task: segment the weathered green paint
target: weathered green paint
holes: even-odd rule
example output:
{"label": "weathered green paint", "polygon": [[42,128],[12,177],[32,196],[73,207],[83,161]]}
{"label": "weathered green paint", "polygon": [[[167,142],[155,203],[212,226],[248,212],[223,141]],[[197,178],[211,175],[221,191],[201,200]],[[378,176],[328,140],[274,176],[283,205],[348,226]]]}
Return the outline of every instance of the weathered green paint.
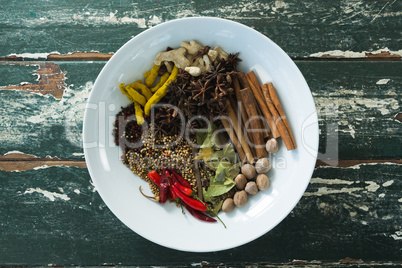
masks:
{"label": "weathered green paint", "polygon": [[4,86],[13,85],[18,85],[21,83],[37,83],[38,77],[39,76],[34,74],[34,71],[38,69],[38,66],[34,65],[28,65],[23,66],[19,65],[14,65],[13,63],[9,63],[5,64],[0,63],[0,87]]}
{"label": "weathered green paint", "polygon": [[[71,167],[42,167],[21,172],[0,172],[0,265],[40,266],[59,265],[115,265],[183,267],[224,264],[231,267],[241,267],[247,264],[266,265],[288,264],[294,260],[307,260],[307,266],[321,263],[328,267],[337,267],[346,262],[353,266],[361,261],[372,266],[388,267],[390,262],[401,263],[401,201],[401,165],[369,163],[345,168],[321,167],[316,169],[305,195],[288,217],[269,233],[246,245],[221,252],[202,254],[180,252],[161,247],[140,237],[122,224],[105,205],[91,183],[87,169]],[[335,1],[297,0],[261,1],[192,1],[188,0],[144,1],[115,0],[111,1],[0,1],[0,58],[15,54],[30,62],[26,65],[0,62],[0,155],[16,150],[42,158],[49,156],[83,161],[81,143],[83,109],[95,80],[105,62],[56,62],[65,76],[62,99],[14,90],[1,90],[3,86],[18,85],[23,82],[36,84],[38,64],[53,52],[64,54],[80,51],[114,52],[134,36],[153,26],[172,19],[194,16],[212,16],[230,19],[252,27],[269,37],[295,59],[310,59],[338,49],[334,54],[350,58],[359,57],[365,52],[390,50],[400,56],[401,3],[397,1],[369,1],[347,0]],[[340,149],[335,156],[341,159],[401,159],[402,130],[400,122],[390,119],[401,111],[402,62],[397,62],[311,61],[296,61],[311,88],[319,116],[320,138],[320,154],[333,147]]]}
{"label": "weathered green paint", "polygon": [[[43,158],[47,156],[56,157],[63,159],[83,159],[82,138],[82,126],[84,110],[86,101],[92,88],[93,83],[105,62],[95,62],[93,63],[83,62],[66,63],[58,63],[63,72],[67,72],[66,76],[64,94],[62,99],[58,100],[51,96],[46,96],[24,92],[20,92],[11,90],[0,90],[0,131],[2,134],[0,138],[0,155],[15,150],[34,155]],[[25,76],[29,75],[29,70],[21,68],[26,71]]]}
{"label": "weathered green paint", "polygon": [[[211,264],[262,263],[286,263],[296,259],[311,261],[318,260],[323,262],[338,261],[347,257],[368,261],[400,261],[402,217],[400,213],[401,182],[402,166],[391,164],[377,164],[373,165],[362,165],[351,168],[317,168],[305,195],[289,216],[269,233],[246,245],[222,252],[203,254],[179,252],[161,247],[142,238],[123,225],[104,204],[90,182],[90,177],[86,169],[70,167],[53,167],[22,172],[8,172],[0,171],[0,248],[0,265],[24,265],[28,264],[41,265],[100,265],[104,264],[141,265],[189,265],[206,261]],[[32,189],[46,191],[55,197],[53,202],[42,193],[35,192],[29,193]]]}
{"label": "weathered green paint", "polygon": [[[398,158],[402,155],[401,148],[395,145],[401,144],[402,130],[399,122],[391,119],[396,113],[400,112],[402,80],[400,74],[402,70],[402,62],[324,62],[302,61],[297,63],[305,77],[312,91],[320,118],[319,125],[321,131],[320,140],[320,152],[324,154],[328,147],[338,146],[333,141],[339,141],[339,159],[381,159]],[[34,94],[23,92],[0,90],[0,154],[4,154],[10,151],[16,150],[43,158],[47,156],[56,156],[62,159],[82,159],[81,137],[84,107],[93,84],[104,62],[57,62],[62,72],[66,72],[65,91],[62,100],[57,100],[50,96],[46,97]],[[20,74],[23,78],[33,74],[31,69],[20,67]],[[385,84],[376,84],[382,79],[391,79]]]}
{"label": "weathered green paint", "polygon": [[78,51],[98,51],[106,53],[114,52],[131,38],[148,28],[172,19],[195,16],[212,16],[230,19],[252,27],[269,37],[293,57],[305,57],[314,53],[332,50],[353,51],[357,52],[370,51],[386,48],[397,51],[401,48],[399,39],[401,24],[400,14],[402,5],[397,1],[361,1],[351,0],[333,1],[301,0],[273,1],[196,1],[184,0],[179,2],[174,0],[158,1],[130,1],[126,0],[104,1],[49,1],[2,1],[2,10],[0,22],[0,56],[6,56],[13,53],[48,53],[56,51],[63,54]]}
{"label": "weathered green paint", "polygon": [[376,159],[399,158],[402,154],[402,147],[397,145],[402,143],[402,130],[400,122],[390,119],[401,111],[402,64],[398,62],[322,62],[318,63],[306,62],[298,62],[297,64],[311,88],[319,117],[320,137],[320,152],[324,153],[328,147],[337,148],[339,142],[339,159]]}

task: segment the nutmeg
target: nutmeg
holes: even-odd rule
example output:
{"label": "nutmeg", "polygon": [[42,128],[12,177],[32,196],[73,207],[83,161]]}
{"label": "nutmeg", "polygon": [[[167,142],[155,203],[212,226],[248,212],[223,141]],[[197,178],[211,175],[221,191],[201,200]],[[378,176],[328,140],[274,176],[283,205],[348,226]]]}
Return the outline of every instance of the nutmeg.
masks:
{"label": "nutmeg", "polygon": [[245,187],[245,190],[248,194],[253,195],[257,194],[258,192],[258,188],[255,182],[253,181],[251,181],[247,183]]}
{"label": "nutmeg", "polygon": [[258,160],[255,165],[255,169],[257,173],[262,174],[267,172],[271,169],[271,165],[270,161],[266,158],[262,158]]}
{"label": "nutmeg", "polygon": [[264,174],[260,174],[257,176],[256,183],[256,184],[259,190],[261,191],[266,190],[269,186],[269,178]]}
{"label": "nutmeg", "polygon": [[235,193],[233,200],[234,200],[234,204],[238,207],[241,207],[245,205],[247,201],[247,193],[243,190],[241,191],[239,191]]}
{"label": "nutmeg", "polygon": [[232,198],[228,198],[223,202],[222,207],[222,211],[226,212],[227,213],[231,212],[233,210],[234,206],[234,200]]}
{"label": "nutmeg", "polygon": [[241,173],[248,179],[250,180],[254,178],[256,175],[256,171],[254,167],[250,164],[246,164],[244,165],[243,165],[241,169]]}
{"label": "nutmeg", "polygon": [[247,181],[246,177],[242,174],[239,174],[235,179],[236,187],[237,189],[242,190],[243,190],[247,182]]}
{"label": "nutmeg", "polygon": [[266,144],[266,149],[268,153],[272,154],[276,153],[279,149],[279,145],[276,139],[274,138],[272,138],[268,140]]}

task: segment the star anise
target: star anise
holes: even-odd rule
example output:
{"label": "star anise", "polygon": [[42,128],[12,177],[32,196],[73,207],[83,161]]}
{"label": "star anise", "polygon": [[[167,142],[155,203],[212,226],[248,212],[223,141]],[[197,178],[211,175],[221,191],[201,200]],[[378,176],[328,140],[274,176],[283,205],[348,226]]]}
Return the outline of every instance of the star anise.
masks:
{"label": "star anise", "polygon": [[164,135],[166,135],[169,133],[164,129],[167,127],[161,124],[155,124],[153,127],[153,131],[156,138],[160,137]]}
{"label": "star anise", "polygon": [[217,74],[219,75],[216,78],[216,85],[215,85],[218,90],[225,95],[228,93],[227,90],[227,84],[225,80],[224,80],[222,75],[221,74]]}
{"label": "star anise", "polygon": [[221,74],[225,73],[225,69],[222,63],[223,62],[219,62],[216,66],[214,65],[211,66],[211,70],[206,73],[206,79],[214,79],[220,74]]}
{"label": "star anise", "polygon": [[182,84],[180,85],[175,88],[174,95],[177,97],[179,97],[187,95],[189,93],[188,86],[186,84]]}
{"label": "star anise", "polygon": [[182,69],[179,69],[179,71],[177,75],[177,80],[174,81],[179,81],[179,83],[185,83],[191,80],[192,76],[186,71]]}
{"label": "star anise", "polygon": [[199,80],[195,82],[193,80],[192,84],[194,89],[193,90],[194,94],[193,99],[196,100],[197,98],[200,99],[200,105],[205,104],[206,96],[207,92],[213,87],[208,84],[212,81],[209,79],[205,82],[203,82],[200,78]]}
{"label": "star anise", "polygon": [[181,122],[181,118],[178,114],[178,110],[174,108],[169,105],[165,105],[155,109],[154,113],[155,113],[154,121],[155,131],[155,137],[160,137],[160,135],[173,135],[178,134],[181,128],[183,122]]}
{"label": "star anise", "polygon": [[225,65],[227,69],[231,70],[231,71],[236,69],[238,64],[238,63],[242,61],[239,57],[238,59],[239,53],[238,51],[236,54],[229,53],[228,58],[225,62]]}
{"label": "star anise", "polygon": [[181,107],[177,107],[184,113],[187,118],[191,118],[194,114],[193,111],[195,111],[195,107],[199,105],[195,102],[194,101],[192,97],[191,96],[189,97],[184,99],[183,103]]}

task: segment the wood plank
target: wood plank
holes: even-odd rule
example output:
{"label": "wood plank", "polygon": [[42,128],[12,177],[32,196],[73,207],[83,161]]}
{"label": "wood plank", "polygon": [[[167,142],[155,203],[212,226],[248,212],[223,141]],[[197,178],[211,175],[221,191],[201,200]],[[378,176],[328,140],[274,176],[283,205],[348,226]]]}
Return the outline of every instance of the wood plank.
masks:
{"label": "wood plank", "polygon": [[321,167],[316,169],[311,182],[304,196],[289,216],[271,231],[251,243],[226,251],[203,254],[180,252],[158,246],[137,235],[122,224],[103,203],[90,181],[87,169],[71,167],[51,167],[21,172],[10,172],[0,171],[0,213],[1,217],[0,248],[0,265],[49,265],[62,266],[74,264],[89,265],[117,264],[139,266],[165,265],[170,266],[198,266],[202,263],[211,266],[223,264],[229,265],[238,263],[265,264],[309,264],[313,262],[356,265],[370,263],[379,264],[383,262],[390,265],[400,262],[402,216],[400,212],[401,197],[400,192],[402,182],[399,178],[402,173],[402,164],[379,164],[367,165],[363,164],[356,167],[344,168]]}
{"label": "wood plank", "polygon": [[[306,60],[310,61],[314,60],[315,61],[321,60],[322,61],[340,60],[345,61],[400,61],[402,58],[401,54],[394,51],[381,50],[377,52],[372,52],[354,53],[360,55],[351,57],[348,53],[340,52],[335,53],[331,51],[320,53],[312,54],[308,57],[291,56],[292,59],[296,61],[302,61]],[[50,53],[42,58],[36,58],[35,54],[31,55],[13,55],[2,57],[0,57],[0,61],[24,61],[35,60],[58,61],[103,61],[108,60],[112,57],[114,53],[108,53],[108,54],[97,52],[75,52],[66,54]]]}
{"label": "wood plank", "polygon": [[37,60],[56,61],[102,61],[109,60],[113,55],[113,53],[107,53],[109,54],[97,52],[74,52],[72,53],[64,54],[54,53],[44,54],[42,58],[37,58],[33,55],[18,55],[20,56],[15,55],[0,57],[0,61],[21,61],[34,60],[39,61]]}
{"label": "wood plank", "polygon": [[[38,69],[33,72],[38,76],[38,83],[29,83],[25,81],[20,81],[19,85],[6,85],[0,87],[1,90],[12,90],[23,91],[42,95],[46,95],[50,94],[57,99],[61,99],[65,86],[64,79],[65,81],[65,73],[61,71],[58,65],[52,62],[40,62],[34,63],[18,62],[12,63],[4,62],[0,62],[0,66],[4,68],[5,66],[8,70],[12,70],[17,74],[21,74],[24,70],[14,67],[29,66],[38,66]],[[8,79],[8,73],[4,73],[1,75]]]}
{"label": "wood plank", "polygon": [[2,79],[0,81],[0,87],[8,86],[9,85],[30,84],[38,83],[39,76],[36,72],[38,68],[38,65],[32,64],[5,64],[0,61],[0,71]]}
{"label": "wood plank", "polygon": [[[296,63],[304,75],[312,91],[319,116],[321,160],[325,160],[327,148],[335,148],[340,151],[334,158],[341,159],[399,159],[402,154],[400,147],[394,145],[401,144],[402,129],[397,119],[401,111],[400,95],[402,62],[324,62],[304,61]],[[55,66],[51,68],[44,68],[50,72],[46,77],[60,77],[52,84],[44,87],[49,94],[43,95],[19,91],[20,85],[6,85],[12,91],[0,86],[0,156],[15,150],[42,158],[49,156],[72,160],[82,160],[83,152],[81,145],[82,124],[84,107],[96,77],[106,62],[93,62],[33,62],[20,64]],[[18,69],[22,78],[32,75],[32,69]],[[7,77],[0,73],[0,81],[7,81]],[[11,62],[10,68],[18,66]],[[61,88],[53,86],[62,84]],[[53,97],[60,97],[62,91],[61,100]]]}
{"label": "wood plank", "polygon": [[[27,64],[45,67],[40,75],[39,82],[25,85],[9,85],[5,87],[0,87],[0,156],[9,152],[18,151],[36,156],[40,158],[55,157],[62,159],[83,160],[82,137],[82,124],[85,105],[95,79],[105,63],[101,62],[56,63],[50,62],[33,62],[27,63],[23,62],[18,64]],[[32,70],[28,68],[20,71],[21,78],[32,74]],[[18,63],[5,63],[12,69]],[[8,79],[0,72],[0,81]]]}
{"label": "wood plank", "polygon": [[366,155],[368,159],[399,158],[402,153],[400,146],[395,145],[402,143],[402,129],[399,121],[394,119],[401,110],[400,86],[401,82],[402,65],[398,62],[379,63],[375,62],[324,62],[312,64],[311,62],[297,62],[298,66],[305,77],[311,89],[319,116],[320,138],[320,152],[325,153],[327,148],[339,148],[337,159],[364,159]]}
{"label": "wood plank", "polygon": [[[296,0],[282,1],[220,1],[196,1],[184,0],[179,3],[174,0],[167,0],[162,3],[150,0],[133,2],[128,0],[83,2],[60,1],[48,2],[44,6],[40,0],[34,0],[28,5],[10,1],[2,6],[4,16],[0,24],[0,57],[12,55],[19,57],[34,58],[55,52],[65,55],[75,52],[89,52],[96,51],[107,54],[115,51],[132,37],[153,26],[172,19],[194,16],[212,16],[230,19],[249,26],[269,37],[293,57],[301,58],[319,55],[325,56],[344,55],[348,57],[365,57],[373,52],[380,53],[390,51],[389,56],[401,57],[399,37],[401,25],[401,8],[397,1],[390,2],[345,0],[340,3],[336,1],[322,1],[308,0],[301,2]],[[33,10],[31,6],[41,6],[40,10]]]}
{"label": "wood plank", "polygon": [[[63,160],[56,157],[39,158],[35,156],[24,154],[19,152],[17,153],[11,153],[6,155],[0,156],[0,170],[7,171],[27,171],[25,170],[44,168],[52,166],[72,166],[82,168],[87,168],[86,162],[77,160]],[[372,165],[381,163],[390,164],[402,164],[402,159],[370,159],[336,160],[327,160],[325,161],[318,159],[316,163],[315,168],[324,167],[337,167],[344,168],[355,167],[359,165],[365,164]]]}

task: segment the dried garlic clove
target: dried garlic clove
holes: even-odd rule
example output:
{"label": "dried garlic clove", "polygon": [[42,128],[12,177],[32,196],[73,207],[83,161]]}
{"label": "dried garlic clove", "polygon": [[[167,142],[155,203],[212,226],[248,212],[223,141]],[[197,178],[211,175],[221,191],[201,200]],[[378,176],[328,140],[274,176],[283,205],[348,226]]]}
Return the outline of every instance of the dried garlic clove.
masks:
{"label": "dried garlic clove", "polygon": [[199,67],[191,66],[190,67],[186,67],[184,70],[188,72],[191,75],[195,77],[199,76],[200,74],[201,76],[201,69]]}

